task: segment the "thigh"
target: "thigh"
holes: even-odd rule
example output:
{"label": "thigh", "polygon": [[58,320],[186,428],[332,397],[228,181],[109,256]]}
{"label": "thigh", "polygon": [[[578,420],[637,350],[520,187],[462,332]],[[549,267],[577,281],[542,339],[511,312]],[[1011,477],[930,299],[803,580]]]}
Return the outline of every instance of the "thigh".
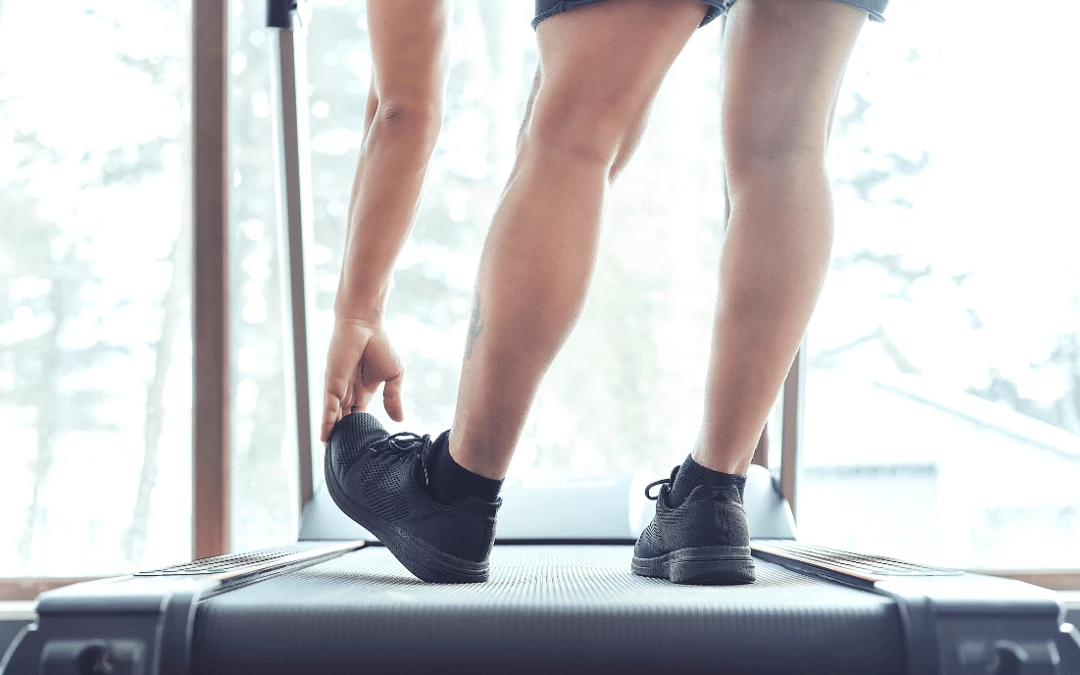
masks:
{"label": "thigh", "polygon": [[619,0],[588,5],[547,18],[538,25],[537,34],[540,56],[540,81],[531,122],[531,131],[551,136],[588,137],[605,146],[617,145],[639,125],[670,66],[701,21],[707,7],[696,0]]}
{"label": "thigh", "polygon": [[372,89],[379,101],[423,101],[440,96],[448,63],[447,52],[449,27],[452,17],[451,0],[367,0],[367,17],[374,70]]}
{"label": "thigh", "polygon": [[724,145],[730,168],[744,159],[780,156],[792,152],[824,152],[831,116],[845,68],[860,30],[867,20],[867,12],[832,0],[739,0],[731,10],[725,30],[724,64],[723,129]]}

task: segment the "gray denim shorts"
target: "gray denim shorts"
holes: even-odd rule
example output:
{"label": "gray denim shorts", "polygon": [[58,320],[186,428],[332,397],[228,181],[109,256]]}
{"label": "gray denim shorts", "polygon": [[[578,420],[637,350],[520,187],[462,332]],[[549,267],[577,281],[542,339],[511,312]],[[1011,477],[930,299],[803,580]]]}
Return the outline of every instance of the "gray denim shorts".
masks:
{"label": "gray denim shorts", "polygon": [[[605,0],[536,0],[536,12],[532,24],[534,30],[540,21],[556,14],[579,7],[604,1]],[[884,12],[889,0],[834,0],[867,12],[871,20],[878,21],[884,21]],[[700,26],[704,26],[719,16],[726,13],[737,0],[699,0],[709,7]]]}

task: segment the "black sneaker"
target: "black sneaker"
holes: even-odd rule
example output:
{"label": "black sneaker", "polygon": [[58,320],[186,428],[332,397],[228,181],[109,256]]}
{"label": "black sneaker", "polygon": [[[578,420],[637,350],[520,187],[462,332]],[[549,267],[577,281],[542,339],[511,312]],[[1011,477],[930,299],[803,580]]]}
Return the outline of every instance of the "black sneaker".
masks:
{"label": "black sneaker", "polygon": [[426,464],[433,448],[448,441],[449,430],[433,441],[429,437],[406,433],[390,435],[374,417],[366,413],[354,413],[340,420],[331,433],[325,457],[325,474],[329,493],[344,513],[372,533],[413,574],[424,581],[444,583],[484,582],[488,579],[489,569],[488,557],[493,543],[496,517],[502,499],[489,503],[477,498],[468,498],[459,503],[443,504],[428,492]]}
{"label": "black sneaker", "polygon": [[[680,467],[675,467],[670,478],[654,482],[646,488],[646,496],[657,501],[656,514],[637,541],[632,562],[632,572],[637,575],[667,579],[678,584],[748,584],[755,580],[754,566],[749,546],[749,533],[741,495],[735,486],[715,487],[702,485],[694,488],[682,503],[674,506],[669,503],[670,490]],[[660,485],[659,495],[654,496],[649,491]]]}

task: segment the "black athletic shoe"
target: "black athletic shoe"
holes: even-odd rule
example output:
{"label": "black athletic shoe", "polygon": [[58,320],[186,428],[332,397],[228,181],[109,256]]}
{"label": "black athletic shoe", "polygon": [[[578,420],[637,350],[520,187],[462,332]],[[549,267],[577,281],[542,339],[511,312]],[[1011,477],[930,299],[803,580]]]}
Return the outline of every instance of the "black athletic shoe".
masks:
{"label": "black athletic shoe", "polygon": [[[749,546],[749,533],[741,496],[735,486],[715,487],[702,485],[694,488],[682,503],[674,506],[669,503],[671,485],[679,470],[676,466],[670,478],[652,483],[646,489],[646,496],[657,501],[655,516],[639,537],[633,553],[632,572],[637,575],[667,579],[678,584],[746,584],[755,581],[754,565]],[[653,496],[649,491],[660,485],[659,495]]]}
{"label": "black athletic shoe", "polygon": [[390,435],[372,415],[356,412],[341,419],[332,431],[326,452],[325,473],[329,493],[344,513],[375,535],[408,570],[424,581],[446,583],[484,582],[488,579],[489,568],[488,557],[493,543],[497,512],[502,499],[489,503],[477,498],[469,498],[454,504],[442,504],[428,493],[426,464],[433,445],[446,442],[448,431],[433,442],[430,437],[406,433]]}

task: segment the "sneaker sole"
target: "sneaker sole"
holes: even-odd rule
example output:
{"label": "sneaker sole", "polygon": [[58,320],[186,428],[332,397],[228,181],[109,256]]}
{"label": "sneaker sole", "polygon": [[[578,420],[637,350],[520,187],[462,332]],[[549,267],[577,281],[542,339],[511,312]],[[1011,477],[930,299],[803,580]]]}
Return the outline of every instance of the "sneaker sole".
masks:
{"label": "sneaker sole", "polygon": [[340,485],[331,467],[331,453],[327,448],[324,471],[329,494],[344,513],[374,535],[395,557],[410,572],[422,581],[436,583],[480,583],[488,580],[489,572],[488,560],[478,563],[461,559],[440,550],[415,535],[359,505],[349,498]]}
{"label": "sneaker sole", "polygon": [[653,558],[633,557],[631,571],[635,574],[648,577],[667,579],[676,584],[721,585],[749,584],[755,581],[754,563],[748,546],[714,546],[710,547],[687,547]]}

